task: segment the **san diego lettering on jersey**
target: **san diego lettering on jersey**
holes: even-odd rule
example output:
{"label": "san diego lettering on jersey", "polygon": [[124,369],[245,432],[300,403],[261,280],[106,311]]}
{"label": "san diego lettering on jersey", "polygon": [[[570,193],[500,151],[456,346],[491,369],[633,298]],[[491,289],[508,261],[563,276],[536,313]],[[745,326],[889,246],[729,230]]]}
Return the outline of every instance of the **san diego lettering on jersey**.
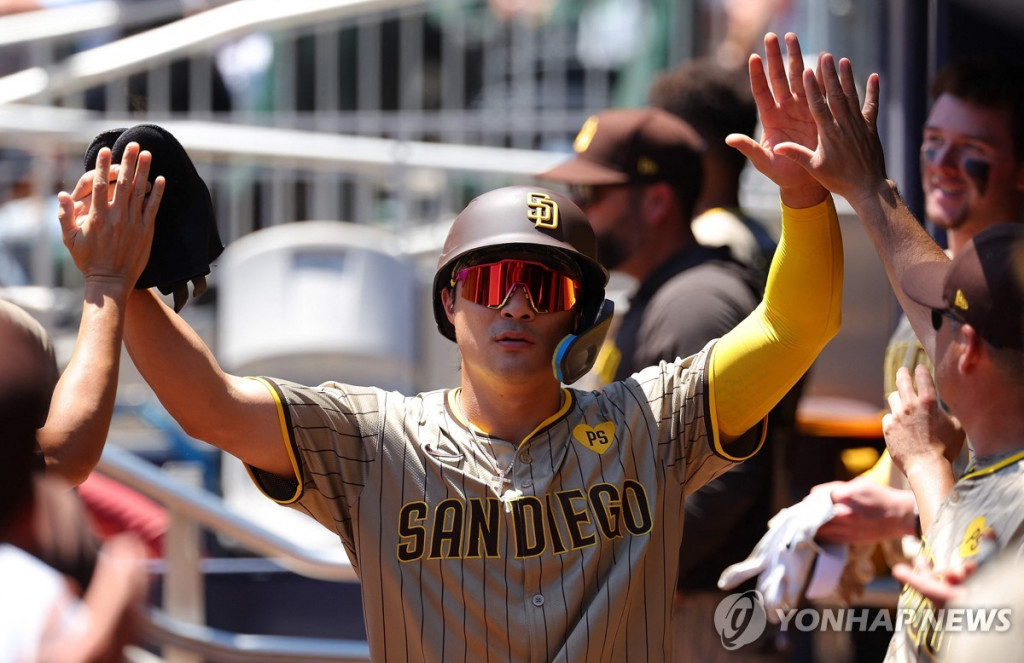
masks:
{"label": "san diego lettering on jersey", "polygon": [[612,540],[623,536],[646,536],[653,527],[652,509],[645,487],[635,480],[625,480],[621,486],[605,483],[596,484],[588,488],[557,491],[543,496],[523,495],[512,501],[510,510],[506,511],[497,497],[443,500],[432,507],[423,501],[412,501],[403,505],[399,512],[398,531],[401,539],[396,553],[398,561],[409,562],[424,559],[465,559],[501,556],[501,536],[513,536],[513,555],[519,560],[547,553],[559,554],[596,545],[600,539]]}

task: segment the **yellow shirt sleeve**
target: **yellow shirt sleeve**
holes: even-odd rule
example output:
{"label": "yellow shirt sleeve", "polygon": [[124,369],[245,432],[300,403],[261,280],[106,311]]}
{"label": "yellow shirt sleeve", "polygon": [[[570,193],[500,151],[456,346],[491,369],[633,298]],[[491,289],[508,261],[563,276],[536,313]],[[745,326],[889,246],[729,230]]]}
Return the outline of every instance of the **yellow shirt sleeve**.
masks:
{"label": "yellow shirt sleeve", "polygon": [[782,205],[781,237],[771,265],[763,301],[753,312],[715,345],[711,359],[711,396],[719,430],[726,435],[739,436],[763,418],[807,371],[819,353],[840,328],[843,272],[843,248],[837,214],[830,195],[825,201],[815,207],[795,209]]}

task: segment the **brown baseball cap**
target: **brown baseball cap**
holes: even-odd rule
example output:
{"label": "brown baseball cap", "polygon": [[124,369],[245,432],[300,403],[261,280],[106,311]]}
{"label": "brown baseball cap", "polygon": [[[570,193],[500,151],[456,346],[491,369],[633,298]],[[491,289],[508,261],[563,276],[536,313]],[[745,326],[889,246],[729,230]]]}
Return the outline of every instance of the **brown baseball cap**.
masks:
{"label": "brown baseball cap", "polygon": [[975,235],[951,261],[923,263],[909,267],[900,283],[904,291],[912,300],[936,311],[943,311],[972,326],[982,338],[995,347],[1024,350],[1024,224],[1005,223],[992,226]]}
{"label": "brown baseball cap", "polygon": [[690,125],[671,113],[657,108],[622,108],[607,110],[587,118],[576,137],[573,146],[576,156],[572,159],[538,175],[538,178],[574,185],[601,185],[665,181],[669,182],[700,178],[702,174],[701,156],[705,148],[704,141]]}

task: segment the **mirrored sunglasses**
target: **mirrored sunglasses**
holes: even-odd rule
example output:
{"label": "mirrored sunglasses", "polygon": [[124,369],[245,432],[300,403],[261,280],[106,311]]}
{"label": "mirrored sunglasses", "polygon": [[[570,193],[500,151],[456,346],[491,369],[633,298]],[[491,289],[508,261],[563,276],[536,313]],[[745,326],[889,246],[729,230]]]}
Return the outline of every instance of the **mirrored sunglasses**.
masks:
{"label": "mirrored sunglasses", "polygon": [[511,296],[516,286],[522,286],[532,308],[539,313],[567,311],[574,307],[578,299],[579,283],[570,276],[540,263],[515,259],[508,259],[500,261],[475,265],[458,270],[450,284],[462,283],[461,294],[463,298],[476,304],[496,309],[503,307]]}

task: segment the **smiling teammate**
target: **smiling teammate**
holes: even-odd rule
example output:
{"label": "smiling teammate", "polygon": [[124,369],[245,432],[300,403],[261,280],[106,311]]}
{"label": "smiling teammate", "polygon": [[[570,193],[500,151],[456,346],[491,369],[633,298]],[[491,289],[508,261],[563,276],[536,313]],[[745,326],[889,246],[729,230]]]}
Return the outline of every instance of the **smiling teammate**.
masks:
{"label": "smiling teammate", "polygon": [[[938,73],[929,87],[933,102],[923,129],[920,153],[926,216],[932,225],[945,232],[950,257],[954,257],[978,233],[997,224],[1024,221],[1024,70],[1023,66],[992,55],[964,57],[946,64]],[[818,540],[854,544],[845,573],[859,584],[869,580],[860,569],[874,569],[867,563],[879,545],[889,565],[905,560],[904,537],[917,534],[917,517],[908,482],[886,452],[873,469],[852,481],[829,483],[837,515],[818,530]],[[896,374],[901,366],[913,372],[915,365],[933,366],[907,319],[903,315],[886,348],[884,367],[884,395],[897,391]],[[959,426],[944,410],[935,413],[944,436],[962,436]],[[968,456],[966,444],[955,466],[959,477],[967,467]],[[899,494],[878,484],[902,490]]]}

